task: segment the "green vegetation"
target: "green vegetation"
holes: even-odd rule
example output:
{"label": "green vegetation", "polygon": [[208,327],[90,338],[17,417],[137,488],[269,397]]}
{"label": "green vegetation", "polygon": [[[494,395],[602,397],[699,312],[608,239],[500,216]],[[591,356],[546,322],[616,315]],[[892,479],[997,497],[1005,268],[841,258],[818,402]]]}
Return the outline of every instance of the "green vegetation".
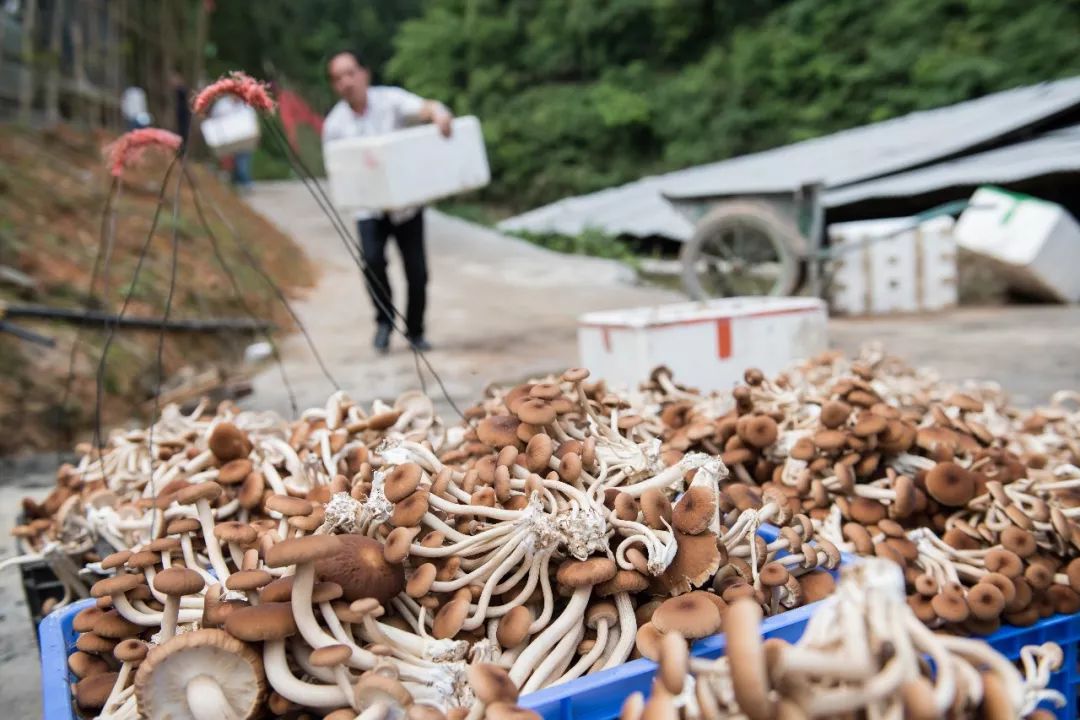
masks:
{"label": "green vegetation", "polygon": [[332,98],[324,77],[324,59],[341,47],[359,47],[378,78],[448,102],[456,112],[477,114],[484,123],[494,181],[483,199],[517,210],[653,173],[720,159],[1021,85],[1080,73],[1074,38],[1080,37],[1079,0],[829,0],[358,0],[266,1],[252,14],[244,3],[219,3],[211,27],[217,55],[211,68],[243,67],[297,87],[318,110],[327,110]]}
{"label": "green vegetation", "polygon": [[544,233],[516,232],[512,234],[535,244],[561,253],[593,256],[622,261],[638,270],[639,257],[626,242],[594,229],[588,229],[577,236]]}

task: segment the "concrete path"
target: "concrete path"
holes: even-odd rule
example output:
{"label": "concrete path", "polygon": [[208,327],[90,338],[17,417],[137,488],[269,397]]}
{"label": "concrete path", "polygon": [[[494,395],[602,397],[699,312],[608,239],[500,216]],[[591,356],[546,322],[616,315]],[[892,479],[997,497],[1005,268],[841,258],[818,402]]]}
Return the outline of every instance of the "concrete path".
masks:
{"label": "concrete path", "polygon": [[[670,292],[636,284],[632,270],[618,262],[556,253],[429,209],[426,215],[426,237],[429,266],[427,335],[435,350],[427,354],[456,402],[469,404],[480,397],[487,383],[515,381],[576,365],[576,317],[586,311],[670,302],[681,298]],[[378,356],[370,347],[376,324],[362,278],[331,225],[299,183],[260,184],[251,199],[252,205],[296,240],[322,272],[316,288],[293,304],[338,382],[358,401],[369,402],[377,397],[392,400],[399,392],[419,387],[414,357],[400,336],[393,337],[390,356]],[[297,333],[283,343],[284,367],[302,408],[322,404],[333,389],[317,367],[302,337]],[[256,377],[249,406],[288,412],[288,400],[278,369],[271,365]],[[396,245],[390,252],[390,276],[395,298],[404,305],[405,283]],[[435,398],[439,393],[429,377],[429,394]]]}

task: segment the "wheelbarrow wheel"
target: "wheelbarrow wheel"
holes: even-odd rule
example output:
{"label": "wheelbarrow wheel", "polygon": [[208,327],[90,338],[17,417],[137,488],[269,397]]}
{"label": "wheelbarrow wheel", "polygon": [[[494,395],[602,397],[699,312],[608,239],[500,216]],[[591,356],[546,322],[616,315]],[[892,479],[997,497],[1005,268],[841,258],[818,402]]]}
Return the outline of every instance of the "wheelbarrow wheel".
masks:
{"label": "wheelbarrow wheel", "polygon": [[680,252],[683,284],[687,294],[696,299],[745,295],[767,295],[780,296],[794,293],[799,283],[801,260],[805,255],[806,241],[794,226],[767,204],[751,201],[732,201],[722,203],[706,214]]}

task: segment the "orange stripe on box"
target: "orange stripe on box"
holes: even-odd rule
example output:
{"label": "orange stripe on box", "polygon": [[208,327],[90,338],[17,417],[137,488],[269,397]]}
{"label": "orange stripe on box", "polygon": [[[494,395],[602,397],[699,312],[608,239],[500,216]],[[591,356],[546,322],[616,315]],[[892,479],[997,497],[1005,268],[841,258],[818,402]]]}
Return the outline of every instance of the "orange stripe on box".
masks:
{"label": "orange stripe on box", "polygon": [[721,318],[716,320],[717,334],[717,342],[718,358],[725,359],[731,357],[732,351],[731,322],[729,318]]}

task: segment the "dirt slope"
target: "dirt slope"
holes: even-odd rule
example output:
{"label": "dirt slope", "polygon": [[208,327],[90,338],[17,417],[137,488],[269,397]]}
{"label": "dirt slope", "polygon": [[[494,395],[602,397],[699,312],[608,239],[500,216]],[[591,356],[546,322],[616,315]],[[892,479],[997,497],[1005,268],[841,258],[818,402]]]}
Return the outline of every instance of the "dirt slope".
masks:
{"label": "dirt slope", "polygon": [[[85,303],[110,182],[100,150],[112,138],[61,128],[45,134],[0,126],[0,264],[33,278],[35,286],[31,291],[0,280],[0,301],[12,305],[29,303],[79,309]],[[97,328],[83,330],[72,399],[65,408],[61,404],[75,330],[68,324],[19,320],[20,324],[57,340],[55,349],[44,349],[0,332],[0,454],[40,450],[85,437],[93,415],[94,375],[105,335]],[[127,314],[159,317],[166,301],[171,265],[171,239],[175,228],[181,244],[172,314],[173,318],[237,317],[245,315],[224,272],[220,269],[186,186],[181,193],[181,209],[175,221],[170,207],[176,185],[171,182],[164,197],[168,198],[132,296]],[[290,239],[252,210],[204,165],[192,168],[206,204],[212,228],[254,314],[287,328],[289,319],[257,273],[244,261],[235,238],[239,238],[289,294],[312,283],[313,271],[305,256]],[[117,203],[115,246],[107,268],[108,294],[97,307],[115,312],[131,288],[139,253],[150,229],[166,164],[163,158],[148,156],[142,166],[127,176]],[[155,385],[157,333],[122,331],[113,342],[106,365],[105,422],[108,426],[145,413]],[[168,374],[183,366],[198,370],[237,362],[245,345],[259,337],[168,335],[163,353]],[[234,237],[208,207],[216,204],[237,232]]]}

